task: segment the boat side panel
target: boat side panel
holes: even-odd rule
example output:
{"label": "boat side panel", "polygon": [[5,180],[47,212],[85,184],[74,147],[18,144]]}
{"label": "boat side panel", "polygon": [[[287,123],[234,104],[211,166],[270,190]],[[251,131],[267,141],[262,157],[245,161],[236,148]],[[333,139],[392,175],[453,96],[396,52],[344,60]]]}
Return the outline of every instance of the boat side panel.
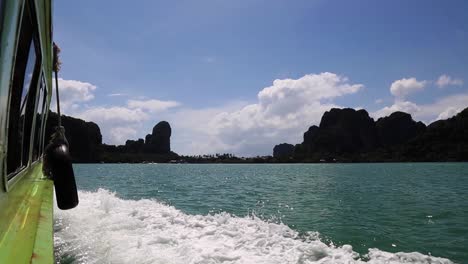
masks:
{"label": "boat side panel", "polygon": [[52,194],[53,182],[42,175],[42,164],[36,161],[15,186],[8,194],[7,199],[1,200],[0,207],[5,210],[0,211],[0,243],[0,263],[53,263],[52,210]]}
{"label": "boat side panel", "polygon": [[[6,168],[5,164],[7,148],[8,122],[9,106],[9,92],[11,88],[12,79],[17,47],[19,31],[21,26],[21,16],[24,4],[24,0],[2,1],[2,6],[3,12],[1,17],[0,26],[2,30],[0,38],[0,120],[0,172],[1,176],[0,187],[0,200],[1,194],[7,190]],[[42,57],[41,64],[41,68],[45,81],[47,92],[47,105],[46,114],[49,108],[52,92],[52,63],[53,59],[52,42],[52,35],[51,0],[35,0],[32,1],[36,16],[35,16]],[[33,139],[29,142],[33,143]],[[30,151],[32,154],[32,147]]]}
{"label": "boat side panel", "polygon": [[50,0],[35,0],[35,5],[37,16],[37,21],[40,43],[41,43],[42,63],[42,68],[44,75],[46,84],[47,92],[48,97],[50,98],[52,94],[52,74],[53,76],[52,67],[53,58],[52,35],[52,16],[51,12],[52,8]]}
{"label": "boat side panel", "polygon": [[24,1],[20,0],[15,1],[4,1],[3,6],[3,17],[0,26],[1,30],[0,41],[0,103],[0,170],[2,179],[0,185],[0,194],[6,190],[6,174],[5,161],[7,146],[7,142],[6,142],[8,129],[7,125],[8,121],[9,105],[8,103],[10,86],[12,82],[14,63],[16,54],[17,38],[17,34],[20,24],[21,12],[23,8]]}
{"label": "boat side panel", "polygon": [[33,249],[33,253],[31,257],[31,263],[54,263],[53,249],[51,246],[54,246],[53,231],[53,185],[51,180],[45,180],[49,183],[44,185],[44,190],[43,199],[38,220],[37,231],[35,242]]}
{"label": "boat side panel", "polygon": [[[21,23],[22,12],[26,0],[0,0],[2,5],[0,19],[0,144],[0,263],[54,263],[53,248],[53,182],[42,175],[42,161],[30,162],[26,168],[13,178],[8,187],[5,164],[7,147],[8,125],[10,92]],[[29,0],[34,9],[41,50],[42,61],[41,70],[45,78],[47,93],[47,109],[49,105],[52,88],[52,61],[51,0]],[[31,145],[35,141],[31,140]]]}

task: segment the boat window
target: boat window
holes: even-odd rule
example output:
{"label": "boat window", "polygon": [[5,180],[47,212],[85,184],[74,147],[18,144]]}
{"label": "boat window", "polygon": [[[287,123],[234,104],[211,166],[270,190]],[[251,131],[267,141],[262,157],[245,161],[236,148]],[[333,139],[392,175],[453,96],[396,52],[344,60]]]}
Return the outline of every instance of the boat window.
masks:
{"label": "boat window", "polygon": [[44,125],[43,123],[45,119],[43,118],[45,113],[46,104],[46,90],[44,77],[45,76],[41,75],[41,79],[40,81],[38,95],[36,99],[36,116],[34,134],[33,160],[37,160],[42,154],[43,148],[43,142],[42,138]]}
{"label": "boat window", "polygon": [[9,110],[7,164],[7,168],[8,180],[27,165],[29,158],[31,134],[32,130],[32,121],[33,121],[40,62],[39,51],[37,43],[37,33],[33,24],[29,7],[26,5],[24,9],[17,49],[10,100]]}
{"label": "boat window", "polygon": [[41,128],[41,133],[39,149],[40,151],[40,155],[42,155],[44,151],[45,145],[46,126],[47,114],[48,110],[47,99],[47,88],[45,84],[45,80],[43,76],[42,80],[43,82],[43,96],[41,105],[42,107],[41,123],[42,121]]}

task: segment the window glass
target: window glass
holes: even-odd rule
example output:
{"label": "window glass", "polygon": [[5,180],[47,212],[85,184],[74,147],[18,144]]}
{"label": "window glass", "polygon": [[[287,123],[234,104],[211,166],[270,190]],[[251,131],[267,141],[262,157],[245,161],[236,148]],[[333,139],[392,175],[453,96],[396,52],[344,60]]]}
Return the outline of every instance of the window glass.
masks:
{"label": "window glass", "polygon": [[45,81],[43,76],[42,74],[39,86],[39,88],[38,95],[36,99],[36,116],[35,127],[33,156],[33,160],[37,160],[42,154],[42,133],[43,123],[44,117],[43,119],[45,108],[45,90],[46,92],[45,85]]}
{"label": "window glass", "polygon": [[8,179],[12,177],[19,171],[27,165],[29,156],[33,117],[34,117],[39,66],[38,50],[34,40],[35,33],[31,18],[29,7],[26,5],[23,14],[23,18],[21,24],[21,30],[18,42],[13,79],[10,92],[8,132],[7,169]]}
{"label": "window glass", "polygon": [[45,138],[46,124],[47,110],[48,112],[47,101],[47,88],[45,85],[45,81],[43,77],[43,93],[42,104],[41,129],[40,146],[39,151],[40,149],[40,154],[41,156],[43,152],[45,147],[44,143],[46,139]]}
{"label": "window glass", "polygon": [[[23,84],[22,91],[20,117],[20,125],[18,131],[19,135],[21,139],[21,147],[22,151],[21,160],[21,166],[25,166],[27,164],[28,160],[30,140],[30,135],[31,131],[30,126],[32,120],[27,120],[31,118],[29,118],[27,110],[30,110],[31,104],[27,102],[33,100],[35,89],[31,89],[32,83],[31,83],[36,63],[36,54],[35,49],[34,42],[31,42],[25,74],[25,79]],[[29,92],[33,90],[32,93]]]}

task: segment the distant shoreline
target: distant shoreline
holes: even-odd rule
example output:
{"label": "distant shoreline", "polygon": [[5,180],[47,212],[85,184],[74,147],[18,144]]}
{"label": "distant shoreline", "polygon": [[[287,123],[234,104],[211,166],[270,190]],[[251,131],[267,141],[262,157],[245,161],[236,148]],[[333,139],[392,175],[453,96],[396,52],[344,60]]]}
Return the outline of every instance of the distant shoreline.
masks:
{"label": "distant shoreline", "polygon": [[151,163],[141,163],[119,162],[115,163],[95,162],[75,162],[72,164],[105,164],[109,165],[124,164],[135,164],[156,165],[166,164],[175,165],[187,164],[190,165],[198,164],[203,165],[211,165],[215,164],[226,165],[252,165],[263,164],[270,165],[274,164],[283,165],[297,165],[320,164],[397,164],[420,163],[446,163],[444,164],[453,163],[468,163],[468,161],[390,161],[386,162],[378,161],[376,162],[292,162],[288,163],[280,162],[275,162],[267,163],[269,162],[260,163],[246,162],[242,163],[216,162],[208,163],[210,162],[202,163],[171,163],[167,162]]}
{"label": "distant shoreline", "polygon": [[[69,144],[73,163],[178,163],[201,164],[247,164],[308,163],[312,164],[331,163],[378,163],[421,162],[468,162],[468,108],[448,119],[436,121],[427,126],[421,122],[417,122],[412,119],[411,115],[403,112],[395,112],[388,116],[374,121],[364,109],[357,110],[349,108],[333,108],[323,114],[320,124],[311,126],[303,135],[303,142],[295,144],[282,143],[273,147],[272,155],[249,157],[239,157],[230,153],[219,153],[207,155],[179,155],[171,150],[171,127],[168,122],[162,121],[155,125],[150,134],[137,140],[127,140],[124,145],[111,145],[103,144],[100,129],[97,124],[66,116],[62,116],[62,121]],[[50,112],[47,122],[46,137],[49,138],[57,124],[57,114]],[[206,150],[212,153],[216,150]]]}

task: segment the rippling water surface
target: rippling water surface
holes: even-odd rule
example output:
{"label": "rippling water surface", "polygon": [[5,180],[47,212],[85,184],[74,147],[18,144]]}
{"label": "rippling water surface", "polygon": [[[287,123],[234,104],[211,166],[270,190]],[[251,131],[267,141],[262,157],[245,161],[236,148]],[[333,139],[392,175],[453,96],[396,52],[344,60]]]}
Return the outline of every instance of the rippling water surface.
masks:
{"label": "rippling water surface", "polygon": [[111,164],[86,164],[74,166],[80,193],[80,206],[69,211],[55,211],[55,230],[56,260],[60,263],[362,263],[468,263],[468,163],[406,163],[402,164],[323,164],[265,165]]}

